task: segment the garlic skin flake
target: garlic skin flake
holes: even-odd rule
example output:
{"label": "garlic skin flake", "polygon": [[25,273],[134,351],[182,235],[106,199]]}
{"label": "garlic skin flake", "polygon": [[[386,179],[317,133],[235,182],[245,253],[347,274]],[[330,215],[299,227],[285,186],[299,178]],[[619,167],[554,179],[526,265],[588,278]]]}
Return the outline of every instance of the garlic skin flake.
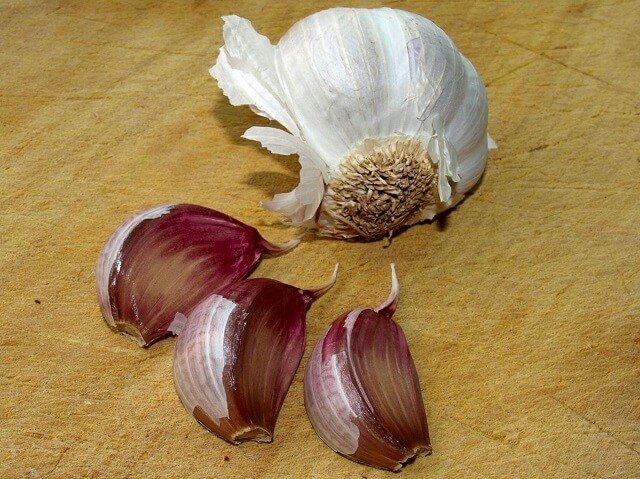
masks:
{"label": "garlic skin flake", "polygon": [[398,285],[395,270],[392,264],[392,289],[387,301],[375,309],[357,309],[343,315],[330,326],[316,344],[307,365],[304,380],[305,407],[313,427],[322,440],[335,451],[354,461],[371,466],[395,471],[400,470],[413,457],[431,454],[427,422],[416,369],[402,329],[392,318],[397,303]]}
{"label": "garlic skin flake", "polygon": [[311,227],[321,235],[369,240],[381,238],[404,226],[428,219],[458,203],[480,178],[485,167],[488,147],[491,142],[487,133],[488,106],[484,85],[473,67],[444,32],[429,20],[409,12],[391,9],[331,8],[297,21],[275,46],[255,31],[249,21],[235,15],[223,17],[225,44],[210,72],[233,105],[249,105],[255,113],[278,122],[287,130],[269,127],[251,127],[242,136],[258,142],[275,154],[297,154],[301,165],[299,185],[291,192],[276,195],[262,206],[286,215],[293,225]]}
{"label": "garlic skin flake", "polygon": [[211,295],[195,308],[185,322],[177,317],[178,335],[173,362],[174,379],[176,390],[185,408],[196,421],[215,434],[234,445],[247,441],[271,442],[280,409],[303,354],[305,344],[306,314],[312,303],[327,291],[336,282],[337,266],[333,276],[326,285],[316,290],[304,290],[270,279],[249,279],[230,286],[218,294]]}
{"label": "garlic skin flake", "polygon": [[125,221],[110,237],[102,248],[96,268],[96,277],[98,297],[103,317],[111,328],[129,337],[141,346],[148,346],[155,341],[171,334],[169,326],[177,314],[189,314],[194,307],[207,296],[245,278],[256,266],[263,254],[276,254],[287,250],[300,243],[298,238],[283,246],[273,245],[262,238],[257,230],[220,212],[200,206],[187,204],[167,204],[150,208],[137,213]]}

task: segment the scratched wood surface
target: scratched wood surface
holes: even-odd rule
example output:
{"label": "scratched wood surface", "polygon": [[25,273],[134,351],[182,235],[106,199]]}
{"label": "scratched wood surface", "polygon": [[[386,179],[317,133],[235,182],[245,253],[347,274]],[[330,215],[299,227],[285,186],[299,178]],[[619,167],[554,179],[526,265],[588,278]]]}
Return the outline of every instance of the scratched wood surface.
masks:
{"label": "scratched wood surface", "polygon": [[[490,131],[498,144],[478,191],[443,220],[414,227],[396,238],[390,246],[309,239],[285,257],[265,260],[255,273],[308,287],[323,283],[337,260],[343,265],[337,286],[310,311],[307,351],[328,323],[349,308],[376,304],[387,295],[388,262],[398,263],[402,296],[396,318],[404,328],[418,366],[435,452],[400,473],[407,478],[640,478],[640,186],[639,1],[437,2],[381,2],[428,16],[446,30],[483,76],[490,96]],[[280,226],[278,217],[259,208],[258,201],[296,185],[297,159],[275,157],[239,136],[251,125],[266,123],[245,108],[231,108],[207,72],[221,43],[221,14],[236,13],[250,18],[258,30],[277,40],[294,21],[332,4],[326,1],[265,1],[105,2],[5,1],[0,4],[0,322],[0,478],[285,477],[385,478],[391,474],[354,464],[333,453],[316,437],[304,413],[300,370],[283,407],[273,445],[228,446],[190,421],[174,393],[171,375],[172,338],[144,351],[104,326],[95,298],[93,267],[102,242],[123,218],[142,207],[168,201],[194,202],[223,210],[256,226],[272,241],[289,239],[295,232]]]}

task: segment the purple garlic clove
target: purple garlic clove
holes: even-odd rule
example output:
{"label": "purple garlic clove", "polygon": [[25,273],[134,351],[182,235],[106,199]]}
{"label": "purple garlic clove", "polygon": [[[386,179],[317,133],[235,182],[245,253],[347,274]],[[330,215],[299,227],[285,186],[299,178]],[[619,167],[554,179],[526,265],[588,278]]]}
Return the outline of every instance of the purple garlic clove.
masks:
{"label": "purple garlic clove", "polygon": [[[329,284],[317,290],[304,290],[270,279],[251,279],[242,281],[206,298],[189,316],[179,334],[174,355],[173,368],[176,390],[185,408],[199,423],[226,441],[236,444],[246,441],[271,442],[277,417],[302,356],[305,344],[306,314],[311,304],[335,283],[337,267]],[[182,320],[178,318],[178,330]]]}
{"label": "purple garlic clove", "polygon": [[304,381],[304,394],[307,413],[316,432],[329,447],[350,459],[370,466],[397,471],[415,457],[432,453],[426,417],[416,369],[403,331],[392,318],[397,302],[398,285],[395,270],[392,264],[393,287],[388,300],[376,309],[356,309],[338,318],[317,342],[307,365]]}
{"label": "purple garlic clove", "polygon": [[155,341],[171,334],[168,328],[177,313],[187,315],[206,297],[246,277],[256,266],[263,254],[280,253],[292,248],[300,242],[296,239],[283,246],[276,246],[263,239],[256,229],[215,210],[191,204],[168,204],[147,209],[136,214],[124,222],[111,236],[102,248],[96,270],[98,296],[103,317],[111,328],[128,336],[141,346],[148,346]]}

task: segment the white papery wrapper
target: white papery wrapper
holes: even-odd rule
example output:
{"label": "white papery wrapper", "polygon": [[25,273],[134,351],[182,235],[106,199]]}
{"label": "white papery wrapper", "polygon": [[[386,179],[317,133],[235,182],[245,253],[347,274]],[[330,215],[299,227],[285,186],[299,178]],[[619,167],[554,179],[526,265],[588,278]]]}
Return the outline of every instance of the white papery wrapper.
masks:
{"label": "white papery wrapper", "polygon": [[[487,133],[487,97],[482,81],[471,64],[458,50],[450,38],[431,21],[412,13],[386,8],[373,9],[333,8],[312,15],[296,23],[275,46],[255,31],[248,20],[235,16],[224,16],[224,45],[210,72],[233,105],[248,105],[258,114],[280,123],[286,130],[268,127],[250,127],[243,137],[259,142],[275,154],[297,154],[301,165],[299,185],[291,192],[279,194],[262,206],[285,214],[294,225],[316,225],[320,232],[336,236],[373,238],[383,232],[431,217],[457,204],[480,178],[485,167],[488,147],[495,146]],[[398,215],[372,229],[373,233],[362,232],[354,222],[354,233],[337,234],[330,229],[332,220],[319,222],[320,210],[336,206],[330,200],[323,203],[330,185],[341,184],[347,158],[365,155],[370,143],[402,146],[419,143],[433,171],[433,198],[424,196],[411,212],[399,211]]]}

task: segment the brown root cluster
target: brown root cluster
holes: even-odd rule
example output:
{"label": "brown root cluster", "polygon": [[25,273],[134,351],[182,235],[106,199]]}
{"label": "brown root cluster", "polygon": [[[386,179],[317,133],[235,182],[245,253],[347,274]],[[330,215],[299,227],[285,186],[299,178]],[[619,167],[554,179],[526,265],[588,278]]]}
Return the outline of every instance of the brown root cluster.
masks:
{"label": "brown root cluster", "polygon": [[377,240],[386,236],[415,218],[421,210],[436,203],[437,199],[437,173],[423,145],[417,140],[404,137],[399,137],[383,141],[365,141],[363,146],[343,160],[339,168],[339,172],[328,185],[319,212],[317,222],[320,235],[351,239]]}

